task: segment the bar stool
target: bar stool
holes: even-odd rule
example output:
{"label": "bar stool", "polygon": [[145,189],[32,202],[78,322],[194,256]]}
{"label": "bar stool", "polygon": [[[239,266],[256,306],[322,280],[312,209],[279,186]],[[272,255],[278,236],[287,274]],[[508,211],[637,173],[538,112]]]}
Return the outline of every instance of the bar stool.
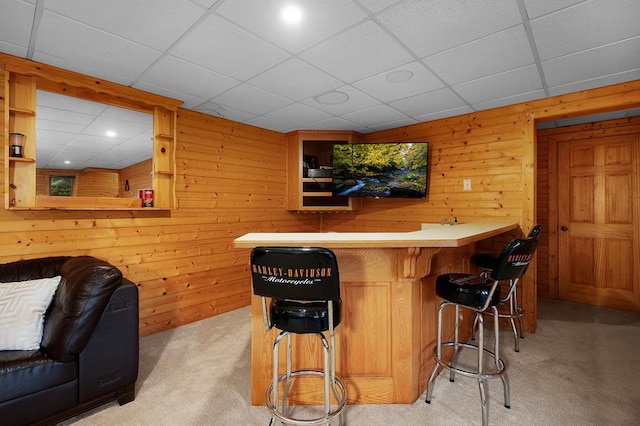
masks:
{"label": "bar stool", "polygon": [[[514,350],[519,353],[519,338],[523,339],[524,335],[522,319],[526,313],[518,303],[517,290],[519,279],[515,279],[510,281],[509,290],[505,296],[501,298],[500,305],[507,306],[507,312],[499,311],[499,317],[509,319],[514,337]],[[478,254],[475,260],[475,265],[483,269],[482,274],[488,275],[495,267],[497,261],[497,257],[489,254]],[[542,226],[538,224],[532,228],[527,238],[537,240],[537,237],[542,230]]]}
{"label": "bar stool", "polygon": [[[485,386],[486,380],[500,377],[503,384],[504,402],[505,408],[510,408],[510,393],[506,370],[506,365],[500,357],[499,348],[499,316],[497,306],[500,301],[500,282],[507,280],[514,280],[521,277],[531,260],[537,245],[537,239],[517,239],[510,242],[503,250],[489,276],[459,273],[451,273],[438,276],[436,280],[436,294],[443,299],[438,311],[438,331],[437,344],[434,350],[435,364],[428,382],[425,402],[430,404],[435,380],[441,367],[450,371],[450,382],[454,381],[456,373],[477,379],[480,393],[482,408],[482,425],[488,425],[489,400]],[[478,344],[459,342],[459,321],[461,308],[467,309],[475,313],[474,329],[477,325]],[[443,342],[443,310],[450,306],[455,307],[454,334],[453,341]],[[493,352],[484,348],[484,314],[487,312],[493,315],[495,341]],[[467,370],[458,364],[460,352],[465,349],[475,350],[477,354],[477,368]],[[453,354],[450,362],[443,357],[442,347],[453,347]],[[484,354],[494,359],[494,367],[486,371],[484,363]]]}
{"label": "bar stool", "polygon": [[[334,253],[326,248],[310,247],[255,247],[251,253],[252,282],[254,294],[261,296],[262,307],[265,330],[269,331],[274,327],[281,330],[275,340],[273,348],[273,383],[267,388],[265,399],[272,416],[269,424],[273,426],[277,420],[284,424],[309,426],[320,425],[328,425],[336,416],[342,426],[344,409],[346,405],[346,391],[344,386],[335,374],[335,337],[334,330],[341,320],[341,309],[340,284],[337,261]],[[324,410],[322,416],[308,419],[295,417],[287,415],[287,399],[294,379],[305,376],[321,376],[324,380]],[[324,367],[322,371],[303,369],[292,371],[292,336],[298,334],[313,334],[317,336],[323,350]],[[279,375],[279,346],[282,340],[286,340],[286,373]],[[285,382],[281,400],[279,396],[280,382]],[[326,331],[329,335],[329,342],[325,336]],[[268,307],[266,298],[271,298]],[[333,394],[334,404],[330,403]]]}

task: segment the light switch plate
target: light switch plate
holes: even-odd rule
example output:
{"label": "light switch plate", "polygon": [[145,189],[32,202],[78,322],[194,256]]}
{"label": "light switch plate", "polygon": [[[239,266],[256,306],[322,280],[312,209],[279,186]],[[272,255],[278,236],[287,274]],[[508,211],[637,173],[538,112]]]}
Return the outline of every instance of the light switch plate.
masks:
{"label": "light switch plate", "polygon": [[471,179],[465,179],[463,182],[463,190],[466,191],[470,191],[471,189]]}

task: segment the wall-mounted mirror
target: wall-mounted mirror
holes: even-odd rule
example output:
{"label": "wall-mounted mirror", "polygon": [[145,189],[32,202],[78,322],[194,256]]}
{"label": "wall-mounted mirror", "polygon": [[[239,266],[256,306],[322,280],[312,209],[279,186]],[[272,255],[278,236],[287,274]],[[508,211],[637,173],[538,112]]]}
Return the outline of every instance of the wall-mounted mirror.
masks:
{"label": "wall-mounted mirror", "polygon": [[146,113],[37,89],[36,94],[36,195],[55,196],[61,194],[50,185],[67,176],[72,177],[74,188],[63,193],[72,196],[113,197],[137,198],[139,189],[152,188],[153,124],[153,115]]}

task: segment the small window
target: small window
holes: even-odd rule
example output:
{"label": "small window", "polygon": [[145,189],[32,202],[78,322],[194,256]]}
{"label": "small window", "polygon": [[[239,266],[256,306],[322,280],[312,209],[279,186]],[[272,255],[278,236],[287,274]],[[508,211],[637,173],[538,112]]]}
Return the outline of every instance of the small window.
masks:
{"label": "small window", "polygon": [[75,176],[55,176],[51,175],[49,179],[49,196],[73,196],[74,190],[74,186]]}

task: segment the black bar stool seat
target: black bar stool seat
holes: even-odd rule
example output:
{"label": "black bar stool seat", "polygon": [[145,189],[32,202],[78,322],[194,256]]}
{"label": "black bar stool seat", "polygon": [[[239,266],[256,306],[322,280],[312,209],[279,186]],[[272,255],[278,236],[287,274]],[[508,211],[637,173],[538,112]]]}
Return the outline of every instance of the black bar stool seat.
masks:
{"label": "black bar stool seat", "polygon": [[457,304],[480,309],[485,305],[488,298],[491,294],[491,300],[488,306],[496,306],[500,301],[500,289],[499,285],[492,293],[493,281],[478,275],[459,273],[451,273],[438,276],[436,282],[436,294],[441,298]]}
{"label": "black bar stool seat", "polygon": [[[327,302],[302,302],[286,299],[284,300],[276,300],[272,303],[271,310],[271,319],[273,326],[280,330],[298,334],[317,333],[325,332],[329,330],[329,319]],[[337,326],[341,321],[341,302],[333,302],[333,327]]]}

